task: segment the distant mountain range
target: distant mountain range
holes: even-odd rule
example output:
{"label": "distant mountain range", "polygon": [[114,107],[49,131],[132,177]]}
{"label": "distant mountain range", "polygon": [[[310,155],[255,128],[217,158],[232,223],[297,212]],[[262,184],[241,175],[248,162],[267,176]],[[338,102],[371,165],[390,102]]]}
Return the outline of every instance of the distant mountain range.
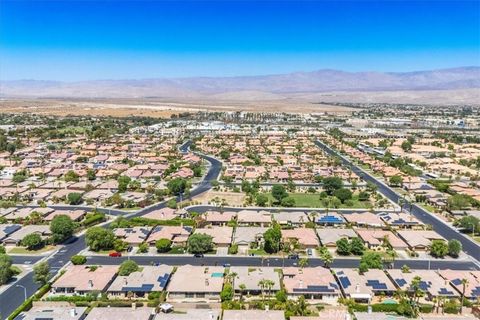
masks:
{"label": "distant mountain range", "polygon": [[4,81],[0,82],[0,97],[77,98],[201,98],[220,100],[275,100],[293,97],[299,98],[317,93],[342,91],[346,92],[409,91],[447,90],[480,88],[480,67],[460,67],[456,68],[410,72],[349,72],[327,69],[310,72],[298,72],[285,74],[254,76],[222,77],[169,78],[133,80],[102,80],[70,82],[30,80]]}

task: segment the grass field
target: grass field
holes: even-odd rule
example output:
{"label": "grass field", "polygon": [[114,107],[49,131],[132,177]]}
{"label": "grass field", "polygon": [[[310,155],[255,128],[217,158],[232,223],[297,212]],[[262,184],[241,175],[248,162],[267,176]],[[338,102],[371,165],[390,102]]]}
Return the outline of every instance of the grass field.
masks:
{"label": "grass field", "polygon": [[[295,199],[295,207],[323,208],[324,206],[320,199],[320,195],[317,193],[312,194],[310,193],[290,193],[289,196]],[[352,199],[352,205],[341,204],[340,208],[364,209],[368,207],[368,202],[362,202],[358,200],[358,196],[354,195]],[[274,202],[274,197],[270,194],[265,194],[268,196],[270,205],[273,206]]]}
{"label": "grass field", "polygon": [[39,254],[44,253],[51,250],[55,249],[55,246],[49,245],[47,246],[45,246],[37,250],[29,250],[24,247],[15,247],[11,249],[10,249],[8,253],[13,254]]}

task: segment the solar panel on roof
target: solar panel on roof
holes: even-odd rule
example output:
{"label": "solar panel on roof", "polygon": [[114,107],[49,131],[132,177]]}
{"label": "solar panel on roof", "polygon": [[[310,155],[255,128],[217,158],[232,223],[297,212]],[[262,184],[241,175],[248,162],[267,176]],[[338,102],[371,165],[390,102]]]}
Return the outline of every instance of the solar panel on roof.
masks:
{"label": "solar panel on roof", "polygon": [[437,292],[441,295],[453,295],[453,292],[448,290],[449,289],[443,288],[442,288]]}
{"label": "solar panel on roof", "polygon": [[456,286],[461,284],[462,283],[461,279],[455,279],[451,281],[452,284]]}
{"label": "solar panel on roof", "polygon": [[348,277],[346,276],[341,276],[343,277],[339,277],[339,280],[342,286],[342,287],[346,289],[347,288],[351,285],[351,283]]}
{"label": "solar panel on roof", "polygon": [[380,283],[380,281],[378,280],[368,280],[366,284],[366,285],[371,287],[375,290],[385,290],[387,289],[387,285],[384,283]]}
{"label": "solar panel on roof", "polygon": [[156,280],[159,282],[160,287],[165,288],[166,284],[168,281],[170,277],[170,274],[168,273],[166,273],[162,276],[158,276],[160,277]]}
{"label": "solar panel on roof", "polygon": [[405,279],[399,278],[400,279],[395,279],[395,282],[401,287],[402,287],[407,284],[407,281]]}

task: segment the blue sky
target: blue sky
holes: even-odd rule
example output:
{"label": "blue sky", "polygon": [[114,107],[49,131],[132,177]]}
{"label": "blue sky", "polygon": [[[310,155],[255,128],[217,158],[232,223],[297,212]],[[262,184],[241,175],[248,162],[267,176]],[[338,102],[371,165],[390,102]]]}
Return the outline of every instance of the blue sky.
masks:
{"label": "blue sky", "polygon": [[267,74],[330,68],[351,71],[407,71],[473,65],[480,65],[480,1],[324,1],[151,1],[89,1],[0,0],[0,79],[40,79],[73,81],[78,80],[202,76],[225,76]]}

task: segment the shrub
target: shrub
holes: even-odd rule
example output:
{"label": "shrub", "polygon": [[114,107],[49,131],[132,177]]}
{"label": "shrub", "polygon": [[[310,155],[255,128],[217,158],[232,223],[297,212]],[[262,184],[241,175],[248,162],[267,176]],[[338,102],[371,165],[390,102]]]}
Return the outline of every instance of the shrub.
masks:
{"label": "shrub", "polygon": [[87,258],[85,256],[81,255],[75,255],[71,257],[71,260],[72,264],[77,265],[82,265],[86,263],[87,262]]}
{"label": "shrub", "polygon": [[229,254],[233,254],[234,255],[238,253],[238,244],[234,244],[232,245],[228,248],[228,252]]}

